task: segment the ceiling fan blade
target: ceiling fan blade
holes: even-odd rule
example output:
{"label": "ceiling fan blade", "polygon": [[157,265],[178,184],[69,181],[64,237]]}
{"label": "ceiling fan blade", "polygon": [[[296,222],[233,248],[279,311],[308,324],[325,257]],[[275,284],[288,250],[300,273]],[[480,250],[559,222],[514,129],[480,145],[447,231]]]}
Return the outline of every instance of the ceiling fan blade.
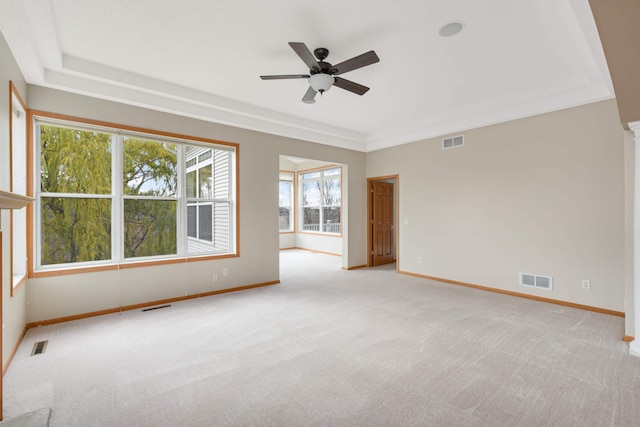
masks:
{"label": "ceiling fan blade", "polygon": [[310,70],[315,70],[320,71],[318,64],[314,56],[304,43],[300,42],[289,42],[289,44],[296,53],[303,61],[307,65]]}
{"label": "ceiling fan blade", "polygon": [[315,101],[315,97],[317,93],[314,89],[310,86],[305,94],[302,99],[302,102],[307,103],[314,103]]}
{"label": "ceiling fan blade", "polygon": [[380,60],[376,53],[372,50],[333,66],[331,70],[338,70],[330,74],[339,75],[371,64],[379,62]]}
{"label": "ceiling fan blade", "polygon": [[333,85],[343,89],[354,93],[359,95],[363,95],[370,89],[367,87],[359,84],[339,77],[335,77],[335,80]]}
{"label": "ceiling fan blade", "polygon": [[297,74],[295,75],[268,75],[260,76],[261,79],[266,80],[287,79],[292,79],[307,78],[311,77],[308,75]]}

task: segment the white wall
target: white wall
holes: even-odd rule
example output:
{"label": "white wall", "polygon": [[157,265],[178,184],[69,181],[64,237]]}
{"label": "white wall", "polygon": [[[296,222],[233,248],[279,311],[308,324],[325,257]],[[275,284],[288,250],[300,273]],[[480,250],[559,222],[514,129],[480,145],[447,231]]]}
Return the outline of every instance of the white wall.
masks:
{"label": "white wall", "polygon": [[286,233],[280,233],[279,238],[279,248],[282,249],[292,249],[297,247],[296,238],[296,233],[294,232],[290,232]]}
{"label": "white wall", "polygon": [[[350,235],[345,241],[346,251],[342,261],[346,267],[365,263],[366,230],[363,225],[366,214],[366,201],[365,154],[357,152],[225,126],[35,86],[29,86],[29,108],[120,124],[239,143],[240,173],[240,257],[228,259],[80,274],[30,279],[28,321],[32,322],[210,291],[273,281],[279,279],[278,183],[280,154],[347,164],[350,171],[349,189],[355,195],[348,200]],[[221,272],[224,267],[231,269],[229,277],[223,277]],[[213,284],[212,274],[218,274],[220,282]]]}
{"label": "white wall", "polygon": [[[464,132],[465,147],[445,150],[441,148],[441,137],[374,152],[367,154],[367,177],[399,174],[400,196],[399,270],[619,311],[625,311],[625,211],[624,140],[614,99],[597,103]],[[554,280],[553,292],[518,286],[520,272],[552,276]],[[581,290],[581,279],[591,279],[592,291]],[[418,257],[424,258],[424,264],[417,264]]]}
{"label": "white wall", "polygon": [[[0,215],[0,230],[2,230],[2,276],[1,280],[2,286],[2,306],[3,316],[2,323],[4,327],[2,331],[3,348],[2,365],[6,363],[21,336],[26,324],[26,290],[24,286],[12,297],[11,293],[12,279],[10,275],[11,269],[11,261],[10,254],[11,248],[10,239],[11,231],[10,212],[4,209]],[[27,86],[23,77],[1,34],[0,35],[0,84],[0,190],[9,191],[10,187],[10,141],[9,122],[10,118],[9,103],[10,96],[9,81],[13,81],[22,98],[26,100],[27,94]]]}
{"label": "white wall", "polygon": [[324,235],[308,233],[296,233],[296,247],[308,250],[321,252],[329,254],[338,255],[342,255],[342,237],[336,236]]}

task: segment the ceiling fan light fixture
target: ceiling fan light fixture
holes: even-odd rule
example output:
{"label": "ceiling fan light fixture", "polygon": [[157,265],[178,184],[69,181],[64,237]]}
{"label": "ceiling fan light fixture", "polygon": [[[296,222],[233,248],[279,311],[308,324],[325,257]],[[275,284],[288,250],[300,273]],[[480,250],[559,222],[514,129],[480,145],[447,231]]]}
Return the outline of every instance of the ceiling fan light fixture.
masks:
{"label": "ceiling fan light fixture", "polygon": [[323,73],[313,74],[309,79],[309,84],[316,92],[320,92],[321,94],[326,91],[329,90],[334,83],[335,80],[333,76]]}

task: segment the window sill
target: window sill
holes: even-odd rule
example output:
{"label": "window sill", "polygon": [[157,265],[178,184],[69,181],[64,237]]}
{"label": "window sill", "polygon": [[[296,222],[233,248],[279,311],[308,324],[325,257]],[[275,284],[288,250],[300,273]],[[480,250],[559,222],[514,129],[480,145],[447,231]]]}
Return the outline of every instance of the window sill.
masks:
{"label": "window sill", "polygon": [[0,190],[0,209],[20,209],[26,206],[33,201],[33,198],[25,196],[20,195],[15,193],[3,191]]}
{"label": "window sill", "polygon": [[342,237],[342,234],[340,233],[325,233],[321,232],[305,231],[298,231],[298,234],[304,234],[317,236],[336,237]]}
{"label": "window sill", "polygon": [[30,277],[35,278],[51,277],[56,276],[87,273],[144,267],[184,263],[220,259],[232,258],[239,257],[239,254],[227,254],[213,255],[210,254],[206,255],[156,260],[130,262],[117,264],[108,264],[91,266],[75,267],[68,267],[52,270],[46,270],[34,271]]}
{"label": "window sill", "polygon": [[27,277],[26,273],[21,275],[14,275],[12,279],[12,283],[11,294],[12,298],[17,292],[27,281]]}

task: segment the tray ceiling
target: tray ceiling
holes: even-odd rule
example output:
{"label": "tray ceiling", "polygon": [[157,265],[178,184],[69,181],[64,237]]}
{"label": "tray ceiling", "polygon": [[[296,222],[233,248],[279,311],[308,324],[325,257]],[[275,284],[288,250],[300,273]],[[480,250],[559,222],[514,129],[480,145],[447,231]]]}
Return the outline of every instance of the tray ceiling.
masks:
{"label": "tray ceiling", "polygon": [[[302,2],[298,0],[191,1],[119,0],[92,2],[84,0],[3,0],[0,4],[0,28],[28,83],[264,132],[363,151],[369,151],[611,98],[614,93],[588,0],[434,0],[393,2],[380,0]],[[381,62],[343,75],[372,89],[362,97],[334,87],[311,105],[300,102],[308,86],[305,80],[261,81],[260,74],[305,74],[309,70],[288,45],[289,41],[305,42],[309,48],[324,47],[331,51],[327,60],[333,64],[374,49]],[[452,37],[439,36],[440,27],[453,21],[463,22],[464,30]]]}

